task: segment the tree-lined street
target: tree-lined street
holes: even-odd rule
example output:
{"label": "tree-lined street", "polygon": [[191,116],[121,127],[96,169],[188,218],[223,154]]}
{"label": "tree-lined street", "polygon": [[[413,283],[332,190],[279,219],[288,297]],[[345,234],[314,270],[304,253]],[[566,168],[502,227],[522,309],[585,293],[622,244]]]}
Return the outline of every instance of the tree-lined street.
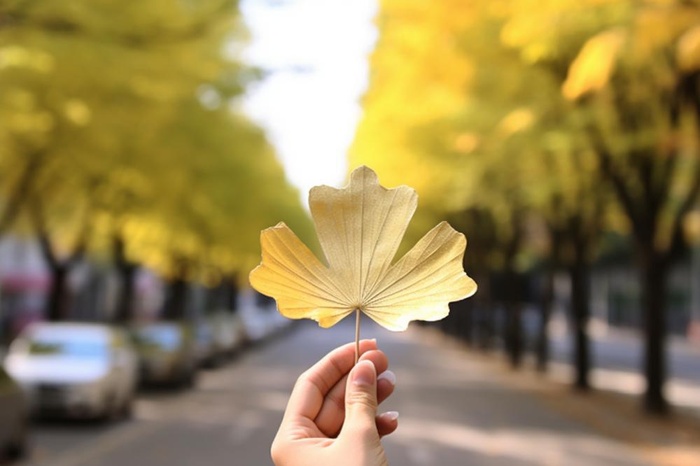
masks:
{"label": "tree-lined street", "polygon": [[[666,341],[673,319],[671,273],[697,239],[691,226],[700,192],[700,161],[698,151],[700,9],[694,1],[559,1],[545,4],[535,0],[508,2],[449,0],[439,5],[383,0],[378,19],[379,39],[370,60],[370,84],[363,100],[364,113],[349,154],[352,164],[370,163],[389,185],[406,183],[417,188],[425,207],[419,217],[448,218],[468,235],[471,247],[466,260],[482,290],[480,308],[505,310],[504,347],[514,368],[523,362],[522,311],[524,298],[520,274],[531,271],[541,277],[541,333],[538,349],[539,366],[545,367],[547,358],[547,322],[552,311],[554,275],[565,272],[570,283],[569,310],[575,344],[575,387],[588,391],[592,366],[589,329],[593,265],[613,264],[633,267],[637,282],[634,313],[645,342],[641,369],[646,383],[639,404],[650,414],[661,416],[670,410],[664,387],[670,371],[666,363]],[[423,218],[413,224],[417,235],[432,220]],[[692,323],[692,311],[680,317],[686,327]],[[457,324],[455,332],[471,333]]]}
{"label": "tree-lined street", "polygon": [[[350,320],[325,331],[306,321],[279,333],[288,322],[274,310],[273,298],[284,315],[334,324],[344,312],[364,312],[395,330],[405,318],[440,322],[391,334],[365,322],[363,337],[378,337],[400,382],[386,409],[401,411],[400,430],[385,440],[391,465],[697,465],[700,457],[700,149],[700,2],[684,0],[446,0],[439,2],[376,0],[375,20],[364,34],[375,49],[362,59],[366,88],[352,121],[337,129],[326,115],[337,109],[312,76],[327,73],[304,59],[316,54],[329,60],[339,95],[349,56],[330,31],[349,41],[331,2],[250,0],[274,20],[266,25],[238,0],[170,1],[0,0],[0,358],[0,458],[21,456],[30,407],[111,418],[109,422],[43,420],[29,423],[33,441],[25,466],[205,465],[270,465],[268,450],[295,378],[330,349],[353,339]],[[325,149],[326,137],[353,133],[342,152],[321,155],[358,174],[357,190],[338,205],[336,185],[315,190],[320,202],[303,205],[282,147],[311,135]],[[248,113],[247,99],[277,75],[312,83],[290,101],[282,94],[264,103],[268,111],[311,128],[291,140]],[[280,64],[260,69],[247,51],[254,31],[282,36],[281,20],[299,40],[271,47]],[[178,390],[134,389],[149,377],[194,386]],[[99,333],[101,343],[84,351],[84,326]],[[32,335],[35,322],[52,329],[52,338]],[[362,303],[386,299],[376,312]],[[423,236],[415,254],[402,255]],[[128,412],[135,397],[133,417],[114,419]],[[302,168],[316,174],[321,165]],[[349,10],[361,2],[342,2]]]}

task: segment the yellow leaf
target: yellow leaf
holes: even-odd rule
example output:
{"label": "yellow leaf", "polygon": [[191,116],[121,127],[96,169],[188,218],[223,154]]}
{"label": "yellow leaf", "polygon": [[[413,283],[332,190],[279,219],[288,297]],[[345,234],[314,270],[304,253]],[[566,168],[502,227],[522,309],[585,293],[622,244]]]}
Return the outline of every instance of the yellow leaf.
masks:
{"label": "yellow leaf", "polygon": [[466,243],[464,235],[442,222],[425,235],[403,258],[391,264],[417,204],[417,196],[414,190],[406,186],[389,189],[380,187],[376,173],[366,167],[360,167],[351,174],[350,184],[344,190],[320,185],[310,191],[309,203],[319,239],[327,261],[326,266],[309,250],[283,222],[261,232],[262,263],[250,273],[250,282],[257,291],[276,299],[279,310],[284,316],[294,319],[308,318],[317,321],[323,327],[330,327],[354,311],[359,310],[389,330],[405,330],[411,320],[435,321],[445,317],[449,311],[448,303],[474,295],[477,287],[475,282],[465,274],[462,264]]}
{"label": "yellow leaf", "polygon": [[598,34],[587,41],[578,55],[570,66],[567,78],[563,85],[562,92],[567,99],[574,100],[589,92],[598,91],[607,85],[614,70],[617,59],[626,40],[626,34],[624,30],[616,28]]}
{"label": "yellow leaf", "polygon": [[692,72],[700,69],[700,26],[696,26],[691,28],[682,35],[678,42],[676,54],[677,61],[680,69],[685,72]]}

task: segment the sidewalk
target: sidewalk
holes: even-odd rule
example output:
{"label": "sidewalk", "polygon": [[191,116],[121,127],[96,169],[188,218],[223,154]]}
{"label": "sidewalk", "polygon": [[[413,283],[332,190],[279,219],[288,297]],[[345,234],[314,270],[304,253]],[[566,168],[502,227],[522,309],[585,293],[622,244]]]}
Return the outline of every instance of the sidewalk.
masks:
{"label": "sidewalk", "polygon": [[[539,407],[536,411],[504,402],[494,407],[509,419],[502,420],[501,431],[513,425],[512,419],[525,420],[521,427],[544,431],[530,442],[520,434],[518,453],[529,452],[518,458],[530,457],[530,464],[597,464],[602,465],[645,464],[671,466],[689,466],[700,465],[700,417],[691,409],[676,409],[672,418],[664,420],[650,418],[642,414],[638,397],[610,389],[592,391],[588,394],[576,394],[568,384],[568,368],[559,363],[547,376],[538,375],[530,366],[516,372],[509,369],[502,355],[481,353],[470,350],[458,341],[446,338],[434,329],[413,328],[408,337],[421,343],[429,351],[452,358],[463,358],[462,367],[479,375],[505,393],[509,399],[517,399]],[[562,435],[560,424],[570,422],[577,431],[578,441],[572,442],[570,438]],[[611,376],[624,377],[630,374],[609,370],[596,375],[599,380]],[[546,458],[541,454],[554,441],[558,452]],[[576,448],[585,444],[585,451],[581,452]],[[535,450],[533,444],[539,445]]]}
{"label": "sidewalk", "polygon": [[[645,390],[645,381],[641,369],[645,347],[643,338],[638,331],[609,327],[603,324],[594,327],[598,330],[591,332],[591,354],[592,358],[591,383],[597,389],[639,399]],[[665,387],[665,391],[670,404],[677,412],[700,419],[700,347],[682,337],[669,336],[667,340],[666,356],[668,376]],[[549,373],[554,380],[566,384],[573,378],[573,368],[570,361],[573,343],[565,328],[555,326],[555,331],[551,332],[551,361],[549,367]]]}

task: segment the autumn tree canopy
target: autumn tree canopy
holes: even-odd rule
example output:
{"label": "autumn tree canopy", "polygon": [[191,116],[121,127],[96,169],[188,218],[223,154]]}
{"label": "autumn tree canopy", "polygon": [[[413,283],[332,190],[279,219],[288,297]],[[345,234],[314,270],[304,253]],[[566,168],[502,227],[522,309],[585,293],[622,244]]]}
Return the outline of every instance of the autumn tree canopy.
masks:
{"label": "autumn tree canopy", "polygon": [[[700,7],[692,3],[672,0],[634,1],[504,1],[458,0],[436,3],[383,0],[377,20],[380,37],[371,59],[371,81],[363,102],[365,113],[350,154],[351,167],[364,162],[374,167],[385,180],[417,186],[424,207],[418,215],[443,216],[461,212],[487,212],[492,224],[485,265],[501,268],[514,233],[523,233],[530,246],[519,251],[521,267],[530,253],[555,254],[560,264],[586,264],[595,258],[600,231],[612,230],[630,237],[638,261],[647,344],[644,368],[648,383],[644,406],[657,413],[666,410],[663,385],[666,375],[664,355],[666,277],[674,254],[683,240],[682,222],[697,200],[700,187],[699,129]],[[549,229],[548,242],[530,242],[533,220]],[[479,239],[479,231],[465,233]]]}
{"label": "autumn tree canopy", "polygon": [[236,52],[247,37],[235,2],[224,0],[181,2],[150,0],[130,4],[114,1],[61,2],[9,0],[0,4],[0,228],[44,235],[56,260],[66,260],[80,248],[100,257],[110,257],[114,238],[118,238],[129,261],[150,267],[167,276],[186,274],[188,278],[207,280],[252,267],[259,259],[258,232],[281,219],[295,225],[302,235],[310,226],[296,190],[291,187],[264,132],[242,113],[239,100],[254,73],[241,62]]}

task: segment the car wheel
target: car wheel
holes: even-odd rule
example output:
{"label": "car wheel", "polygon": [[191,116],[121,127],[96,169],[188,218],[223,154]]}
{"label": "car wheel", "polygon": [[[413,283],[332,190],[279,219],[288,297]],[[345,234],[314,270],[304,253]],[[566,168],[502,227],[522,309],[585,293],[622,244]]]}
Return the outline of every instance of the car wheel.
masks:
{"label": "car wheel", "polygon": [[98,420],[102,422],[109,422],[117,419],[120,412],[120,407],[118,404],[117,396],[113,393],[105,396],[104,404],[100,413],[98,416]]}
{"label": "car wheel", "polygon": [[6,457],[10,460],[18,460],[23,458],[27,455],[29,448],[28,431],[29,433],[28,421],[24,421],[18,430],[16,435],[6,447],[5,452]]}
{"label": "car wheel", "polygon": [[130,419],[133,415],[133,405],[134,403],[133,394],[129,393],[126,398],[122,404],[120,411],[120,417],[123,419]]}
{"label": "car wheel", "polygon": [[196,379],[195,381],[196,377],[195,370],[191,369],[190,369],[185,372],[181,378],[180,383],[180,387],[185,388],[191,388],[195,385]]}

